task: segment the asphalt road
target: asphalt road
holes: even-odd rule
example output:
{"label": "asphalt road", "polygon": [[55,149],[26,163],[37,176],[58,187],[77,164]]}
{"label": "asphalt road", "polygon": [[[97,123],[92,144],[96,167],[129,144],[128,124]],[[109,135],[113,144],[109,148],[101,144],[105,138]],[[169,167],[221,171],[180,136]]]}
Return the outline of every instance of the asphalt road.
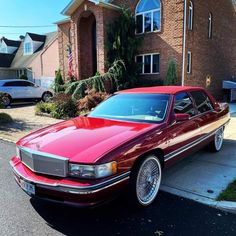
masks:
{"label": "asphalt road", "polygon": [[9,159],[15,152],[14,145],[6,142],[0,141],[0,184],[1,188],[0,193],[0,236],[17,235],[22,235],[26,236],[31,235],[96,235],[140,235],[144,236],[149,235],[186,236],[207,236],[211,235],[218,236],[229,235],[236,236],[236,215],[231,214],[188,200],[181,198],[162,192],[151,207],[144,209],[135,209],[130,207],[123,198],[119,198],[111,203],[94,209],[76,209],[34,200],[25,194],[16,184],[13,178],[9,164]]}

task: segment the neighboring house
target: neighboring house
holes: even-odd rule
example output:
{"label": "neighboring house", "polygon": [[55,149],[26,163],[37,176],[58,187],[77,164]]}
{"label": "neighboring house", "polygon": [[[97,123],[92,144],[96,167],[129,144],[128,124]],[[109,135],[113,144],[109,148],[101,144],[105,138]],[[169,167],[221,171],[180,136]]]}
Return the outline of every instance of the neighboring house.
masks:
{"label": "neighboring house", "polygon": [[0,53],[11,54],[15,54],[19,47],[21,43],[21,41],[11,40],[7,39],[3,37],[1,40],[0,45]]}
{"label": "neighboring house", "polygon": [[[23,74],[27,75],[28,79],[40,85],[49,86],[55,77],[55,72],[59,67],[59,60],[58,43],[57,32],[53,32],[44,35],[40,35],[31,33],[27,33],[21,43],[8,68],[5,67],[5,71],[8,71],[11,75],[13,79],[18,78]],[[4,69],[0,68],[0,79],[4,79],[4,76],[1,76],[1,72]],[[0,59],[3,54],[0,53]],[[9,74],[7,77],[10,78]]]}
{"label": "neighboring house", "polygon": [[236,21],[235,0],[214,1],[184,0],[125,0],[102,1],[96,0],[72,0],[62,13],[69,18],[58,23],[58,30],[60,66],[65,78],[68,73],[68,53],[67,48],[70,43],[73,55],[74,69],[78,79],[83,79],[93,75],[96,71],[105,72],[106,51],[105,46],[107,25],[117,16],[120,6],[126,5],[135,14],[137,25],[136,33],[144,36],[144,41],[142,46],[139,50],[136,60],[143,65],[140,77],[143,80],[164,80],[166,76],[169,61],[174,58],[177,63],[177,68],[178,76],[182,84],[206,87],[218,97],[222,95],[222,80],[231,78],[236,75]]}

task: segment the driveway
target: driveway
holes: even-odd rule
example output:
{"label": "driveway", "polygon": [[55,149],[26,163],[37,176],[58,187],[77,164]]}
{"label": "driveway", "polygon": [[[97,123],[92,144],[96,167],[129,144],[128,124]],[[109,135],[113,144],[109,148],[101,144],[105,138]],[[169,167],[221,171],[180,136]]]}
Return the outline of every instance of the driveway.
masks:
{"label": "driveway", "polygon": [[217,153],[212,153],[206,150],[202,150],[188,157],[174,166],[165,171],[161,189],[165,191],[176,195],[194,200],[206,204],[230,210],[236,213],[236,203],[232,204],[227,202],[217,202],[215,200],[219,193],[227,187],[229,183],[236,179],[236,105],[231,105],[231,120],[225,131],[225,139],[222,150]]}
{"label": "driveway", "polygon": [[31,132],[46,126],[60,122],[60,120],[55,119],[47,117],[40,116],[36,116],[35,113],[35,105],[15,105],[10,108],[6,109],[0,109],[0,113],[3,112],[8,114],[13,118],[15,122],[11,124],[5,125],[6,124],[2,125],[0,123],[0,136],[1,138],[15,142],[24,136]]}

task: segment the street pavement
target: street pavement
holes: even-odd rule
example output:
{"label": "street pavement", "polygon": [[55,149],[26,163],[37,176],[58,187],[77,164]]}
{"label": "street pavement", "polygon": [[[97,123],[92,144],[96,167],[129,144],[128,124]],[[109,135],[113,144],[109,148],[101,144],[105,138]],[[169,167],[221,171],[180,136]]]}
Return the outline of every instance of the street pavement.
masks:
{"label": "street pavement", "polygon": [[211,207],[167,193],[161,192],[155,202],[149,207],[145,209],[135,209],[130,207],[123,197],[121,197],[114,201],[106,205],[93,209],[81,209],[62,206],[34,200],[29,197],[18,187],[13,178],[9,164],[10,157],[15,154],[15,149],[14,144],[2,141],[0,141],[0,184],[1,188],[0,193],[0,236],[17,235],[27,236],[38,235],[42,236],[49,235],[129,235],[143,235],[192,236],[211,236],[225,236],[236,236],[236,215],[221,211]]}

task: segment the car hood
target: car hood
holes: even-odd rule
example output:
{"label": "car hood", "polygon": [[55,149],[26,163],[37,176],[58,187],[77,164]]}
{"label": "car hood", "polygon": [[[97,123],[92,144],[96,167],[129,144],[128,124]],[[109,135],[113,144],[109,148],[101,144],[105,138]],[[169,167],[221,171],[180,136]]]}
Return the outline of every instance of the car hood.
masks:
{"label": "car hood", "polygon": [[156,124],[140,123],[110,120],[106,119],[83,117],[79,117],[74,119],[73,119],[53,125],[35,132],[25,137],[18,142],[17,145],[26,147],[31,149],[64,157],[69,158],[71,162],[86,163],[95,163],[103,156],[120,145],[159,125]]}

